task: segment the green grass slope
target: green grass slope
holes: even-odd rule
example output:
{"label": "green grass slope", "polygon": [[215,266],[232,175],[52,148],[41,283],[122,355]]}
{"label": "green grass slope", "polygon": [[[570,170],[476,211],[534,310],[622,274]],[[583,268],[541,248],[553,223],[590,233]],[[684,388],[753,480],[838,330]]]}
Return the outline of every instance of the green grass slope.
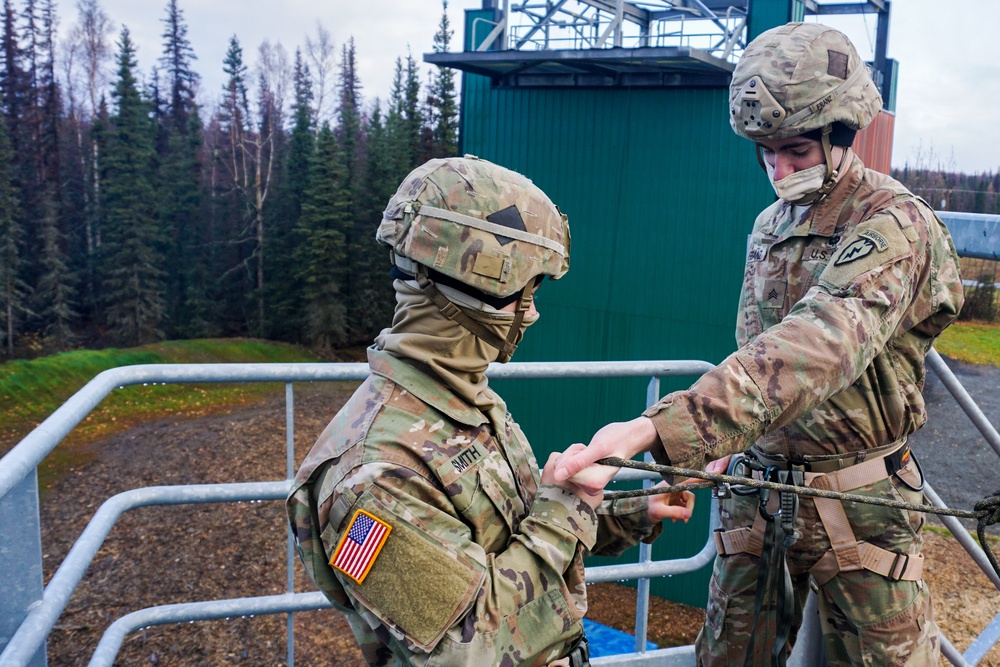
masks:
{"label": "green grass slope", "polygon": [[[141,364],[224,363],[278,363],[323,361],[303,348],[265,341],[241,339],[205,339],[161,343],[126,349],[81,350],[30,360],[15,360],[0,365],[0,453],[5,453],[77,391],[102,371],[121,366]],[[48,457],[40,474],[43,478],[89,458],[85,445],[110,434],[126,430],[134,424],[169,415],[198,416],[250,403],[281,389],[281,384],[210,383],[206,384],[132,386],[114,390],[72,431],[63,444]]]}

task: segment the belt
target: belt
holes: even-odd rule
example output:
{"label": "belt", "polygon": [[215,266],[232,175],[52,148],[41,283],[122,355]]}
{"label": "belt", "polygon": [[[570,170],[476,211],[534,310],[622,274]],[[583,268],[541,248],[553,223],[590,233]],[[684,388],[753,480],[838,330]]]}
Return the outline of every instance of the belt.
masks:
{"label": "belt", "polygon": [[762,452],[755,448],[751,448],[751,454],[766,466],[772,466],[782,470],[800,469],[806,472],[827,474],[862,463],[867,459],[881,456],[888,452],[893,452],[884,456],[887,474],[891,475],[905,467],[909,459],[909,449],[905,439],[877,448],[847,453],[826,457],[805,457],[794,459]]}
{"label": "belt", "polygon": [[564,657],[549,663],[547,667],[590,667],[590,660],[589,645],[585,635],[581,635],[580,639],[571,647],[569,651]]}

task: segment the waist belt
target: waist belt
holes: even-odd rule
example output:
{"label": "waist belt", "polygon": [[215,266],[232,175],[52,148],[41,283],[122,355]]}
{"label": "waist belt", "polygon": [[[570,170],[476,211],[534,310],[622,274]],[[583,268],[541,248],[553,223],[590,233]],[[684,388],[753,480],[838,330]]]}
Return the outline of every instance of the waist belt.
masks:
{"label": "waist belt", "polygon": [[[908,554],[890,551],[856,539],[840,500],[814,497],[814,502],[832,547],[809,571],[819,585],[823,585],[842,571],[870,570],[895,581],[903,580],[916,581],[921,579],[924,559],[923,554]],[[795,469],[808,464],[814,469],[805,473],[805,486],[834,491],[845,492],[883,480],[896,475],[912,488],[919,488],[914,480],[919,480],[914,458],[904,440],[873,457],[863,452],[839,458],[797,463],[753,453],[763,465],[774,467],[784,465]],[[766,523],[759,512],[752,527],[715,531],[717,552],[723,557],[739,553],[747,553],[760,557]],[[834,464],[834,471],[825,473],[814,471],[817,464]],[[846,467],[836,467],[851,456],[862,460]],[[762,479],[762,474],[754,469],[754,478]]]}
{"label": "waist belt", "polygon": [[911,454],[904,440],[884,447],[847,453],[835,456],[795,459],[772,455],[752,449],[750,454],[765,466],[772,466],[782,470],[801,470],[807,473],[819,473],[828,474],[859,465],[868,460],[881,459],[884,463],[889,476],[905,467]]}
{"label": "waist belt", "polygon": [[583,634],[564,657],[549,663],[547,667],[590,667],[589,655],[589,642]]}

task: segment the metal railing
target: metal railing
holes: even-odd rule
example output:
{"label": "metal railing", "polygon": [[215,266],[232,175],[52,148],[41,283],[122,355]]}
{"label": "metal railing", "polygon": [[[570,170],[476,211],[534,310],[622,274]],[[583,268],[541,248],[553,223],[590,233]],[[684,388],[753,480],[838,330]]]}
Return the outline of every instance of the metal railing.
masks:
{"label": "metal railing", "polygon": [[[0,608],[0,667],[46,665],[45,641],[114,524],[125,511],[145,506],[285,499],[294,473],[294,382],[356,381],[368,376],[367,363],[307,364],[202,364],[130,366],[112,369],[99,374],[0,459],[0,589],[5,592]],[[151,383],[280,382],[286,386],[286,480],[229,484],[162,486],[133,489],[111,497],[99,508],[43,590],[42,585],[41,536],[36,467],[112,390],[126,386]],[[287,552],[287,593],[282,595],[174,604],[138,610],[118,619],[107,629],[89,664],[112,665],[125,637],[132,631],[152,625],[287,612],[288,665],[294,664],[293,612],[330,607],[322,593],[294,593],[295,548],[289,532]],[[710,563],[716,554],[710,532],[719,524],[714,511],[705,545],[696,555],[681,559],[653,562],[648,545],[642,545],[638,563],[587,568],[588,583],[639,579],[636,653],[619,659],[596,659],[593,664],[694,664],[692,647],[646,652],[645,645],[649,578],[694,571]],[[658,398],[660,377],[700,375],[714,366],[702,361],[515,363],[491,366],[487,374],[494,379],[651,377],[647,394],[647,405]],[[640,479],[644,475],[624,471],[617,479]]]}
{"label": "metal railing", "polygon": [[[285,499],[294,471],[294,381],[357,381],[368,375],[367,363],[348,364],[229,364],[128,366],[103,372],[80,390],[0,460],[0,590],[5,591],[0,614],[0,667],[46,665],[45,641],[110,530],[123,512],[144,506]],[[267,482],[146,487],[123,492],[107,500],[96,513],[43,590],[41,584],[41,540],[36,467],[105,396],[118,387],[153,382],[186,383],[211,382],[283,382],[286,388],[286,480]],[[112,665],[125,637],[134,630],[160,624],[281,613],[287,613],[288,665],[294,665],[293,613],[330,607],[322,593],[295,593],[293,579],[295,552],[290,533],[287,550],[287,594],[167,605],[138,610],[116,620],[105,632],[89,664]],[[585,577],[589,583],[639,579],[634,653],[593,659],[593,665],[656,665],[688,667],[695,663],[694,646],[646,651],[649,579],[694,571],[710,563],[716,554],[711,533],[718,525],[718,509],[713,502],[707,542],[694,557],[652,562],[650,545],[641,545],[638,563],[587,568]],[[660,377],[700,375],[714,366],[702,361],[515,363],[491,366],[489,376],[494,379],[650,377],[645,404],[658,400]],[[993,449],[1000,455],[1000,436],[935,350],[926,360]],[[954,666],[976,665],[1000,638],[1000,613],[962,654],[942,635],[942,653]],[[789,667],[818,664],[821,646],[815,600],[811,598]],[[955,517],[941,517],[947,527],[999,589],[1000,582],[981,549]],[[616,481],[643,479],[649,484],[649,474],[622,470]],[[934,506],[946,506],[929,484],[924,491]]]}

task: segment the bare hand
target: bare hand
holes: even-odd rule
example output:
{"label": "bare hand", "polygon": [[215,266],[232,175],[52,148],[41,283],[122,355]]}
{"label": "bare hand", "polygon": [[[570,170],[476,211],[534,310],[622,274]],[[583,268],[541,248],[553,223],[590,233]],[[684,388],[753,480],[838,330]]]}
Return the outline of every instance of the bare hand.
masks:
{"label": "bare hand", "polygon": [[559,461],[555,473],[555,479],[561,481],[573,477],[577,484],[591,492],[602,490],[614,475],[616,469],[603,466],[599,467],[600,475],[593,471],[577,478],[576,476],[600,459],[610,457],[629,459],[641,452],[649,451],[659,443],[659,438],[652,421],[645,417],[639,417],[628,422],[617,422],[606,425],[596,432],[586,448],[576,450],[571,454],[570,450],[566,451]]}
{"label": "bare hand", "polygon": [[711,461],[705,466],[705,471],[710,473],[719,474],[725,474],[727,473],[732,455],[727,455],[725,457]]}
{"label": "bare hand", "polygon": [[[574,444],[566,452],[550,454],[541,474],[541,484],[558,486],[577,495],[592,508],[596,510],[603,500],[603,485],[593,491],[589,484],[585,486],[577,483],[576,478],[571,478],[557,482],[555,473],[559,460],[569,453],[584,450],[585,446],[581,444]],[[589,478],[595,475],[593,470],[608,467],[594,465],[580,473]],[[613,476],[617,469],[610,468]],[[595,476],[600,477],[599,473]]]}
{"label": "bare hand", "polygon": [[[689,491],[680,491],[680,492],[650,496],[648,515],[651,522],[656,523],[669,518],[674,522],[680,520],[685,523],[691,518],[695,502],[695,495]],[[655,486],[665,486],[667,482],[661,482]],[[686,482],[699,480],[688,480]]]}

